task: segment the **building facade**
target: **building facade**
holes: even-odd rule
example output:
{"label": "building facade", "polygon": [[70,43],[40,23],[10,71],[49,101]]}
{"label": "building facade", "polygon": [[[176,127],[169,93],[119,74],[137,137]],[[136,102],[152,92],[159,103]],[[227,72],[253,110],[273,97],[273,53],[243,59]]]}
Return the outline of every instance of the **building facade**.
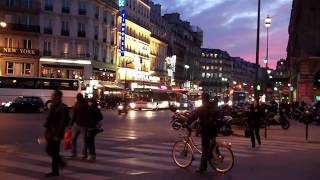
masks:
{"label": "building facade", "polygon": [[11,0],[7,1],[0,1],[0,21],[7,23],[5,27],[0,27],[0,75],[5,76],[11,76],[34,77],[38,76],[39,56],[40,45],[39,40],[40,33],[39,14],[41,10],[41,5],[40,0],[31,0],[27,1],[19,0]]}
{"label": "building facade", "polygon": [[162,84],[166,84],[170,85],[170,81],[168,78],[167,66],[166,62],[168,45],[168,38],[167,34],[168,29],[167,28],[167,24],[161,14],[161,6],[160,4],[156,4],[152,1],[148,0],[143,0],[151,7],[150,18],[151,40],[150,44],[151,50],[151,71],[154,71],[156,76],[159,76]]}
{"label": "building facade", "polygon": [[180,87],[192,88],[191,82],[196,81],[194,80],[199,80],[199,63],[201,56],[201,48],[203,40],[203,31],[199,27],[191,26],[189,22],[180,20],[180,14],[176,13],[166,14],[163,16],[166,21],[168,25],[168,56],[176,58],[175,66],[174,79],[175,86]]}
{"label": "building facade", "polygon": [[[150,20],[150,13],[151,9],[150,6],[141,0],[128,0],[122,8],[121,6],[121,16],[118,16],[118,55],[117,66],[118,64],[117,78],[124,86],[124,87],[132,90],[136,88],[156,88],[160,82],[160,78],[154,75],[151,69],[151,49],[150,45],[151,41]],[[121,49],[124,45],[124,51],[122,55]],[[125,43],[122,45],[120,44],[123,43],[122,37]]]}
{"label": "building facade", "polygon": [[214,96],[225,97],[228,93],[229,86],[231,81],[232,63],[232,61],[230,55],[225,51],[224,51],[217,49],[212,49],[202,48],[201,50],[200,69],[200,84],[203,89],[203,92],[206,92],[212,96]]}
{"label": "building facade", "polygon": [[320,87],[318,87],[315,78],[317,73],[320,72],[320,21],[318,20],[320,17],[320,9],[317,7],[320,7],[320,1],[316,0],[302,1],[304,0],[293,0],[290,23],[289,28],[289,39],[287,49],[287,60],[289,61],[291,81],[294,87],[294,100],[299,101],[304,101],[310,103],[314,101],[318,95],[320,97]]}
{"label": "building facade", "polygon": [[93,1],[83,0],[73,0],[75,1],[65,0],[58,1],[50,0],[42,0],[40,19],[41,36],[39,42],[41,47],[40,52],[39,75],[42,77],[67,78],[77,78],[87,80],[93,79],[105,81],[115,81],[116,59],[116,54],[114,53],[116,49],[115,40],[116,36],[116,17],[118,10],[117,4],[113,1],[91,0]]}

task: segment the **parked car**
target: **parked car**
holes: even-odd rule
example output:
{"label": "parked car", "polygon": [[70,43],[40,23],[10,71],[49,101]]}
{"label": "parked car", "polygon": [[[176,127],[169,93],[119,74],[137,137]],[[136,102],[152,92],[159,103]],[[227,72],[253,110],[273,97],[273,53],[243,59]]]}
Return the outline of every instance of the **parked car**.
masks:
{"label": "parked car", "polygon": [[14,101],[4,102],[1,103],[0,109],[6,112],[12,112],[10,113],[19,112],[43,112],[44,110],[44,104],[41,98],[36,96],[23,96],[16,98]]}

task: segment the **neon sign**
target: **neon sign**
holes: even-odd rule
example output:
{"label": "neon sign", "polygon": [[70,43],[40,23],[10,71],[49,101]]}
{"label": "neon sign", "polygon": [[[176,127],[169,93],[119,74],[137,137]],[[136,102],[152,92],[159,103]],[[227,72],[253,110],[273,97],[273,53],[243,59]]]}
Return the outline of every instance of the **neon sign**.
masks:
{"label": "neon sign", "polygon": [[120,49],[120,53],[122,57],[124,56],[125,52],[125,40],[126,24],[126,12],[124,8],[121,12],[121,19],[122,17],[121,24],[121,34]]}
{"label": "neon sign", "polygon": [[126,1],[124,0],[119,0],[119,7],[125,7]]}

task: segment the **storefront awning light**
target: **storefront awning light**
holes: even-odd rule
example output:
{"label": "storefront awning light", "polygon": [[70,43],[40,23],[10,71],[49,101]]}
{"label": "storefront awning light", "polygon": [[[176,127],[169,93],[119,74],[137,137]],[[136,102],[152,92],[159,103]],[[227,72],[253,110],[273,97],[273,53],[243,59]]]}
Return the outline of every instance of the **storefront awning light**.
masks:
{"label": "storefront awning light", "polygon": [[45,58],[40,58],[40,62],[45,62],[60,63],[78,64],[86,65],[90,65],[91,63],[91,61],[89,60],[79,60],[65,59],[61,59]]}

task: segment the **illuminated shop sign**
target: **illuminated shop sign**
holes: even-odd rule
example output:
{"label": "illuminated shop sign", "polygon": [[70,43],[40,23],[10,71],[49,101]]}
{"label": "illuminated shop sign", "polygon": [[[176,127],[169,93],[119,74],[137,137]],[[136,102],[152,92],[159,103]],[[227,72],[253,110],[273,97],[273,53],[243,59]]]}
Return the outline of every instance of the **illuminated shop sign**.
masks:
{"label": "illuminated shop sign", "polygon": [[35,56],[39,56],[39,50],[34,49],[30,49],[16,48],[11,48],[3,47],[5,48],[0,48],[0,53],[5,54],[16,55],[20,55]]}
{"label": "illuminated shop sign", "polygon": [[121,12],[121,34],[120,49],[120,53],[122,57],[124,56],[125,52],[125,40],[126,24],[126,11],[123,9]]}
{"label": "illuminated shop sign", "polygon": [[119,0],[119,7],[125,7],[126,3],[126,0]]}

